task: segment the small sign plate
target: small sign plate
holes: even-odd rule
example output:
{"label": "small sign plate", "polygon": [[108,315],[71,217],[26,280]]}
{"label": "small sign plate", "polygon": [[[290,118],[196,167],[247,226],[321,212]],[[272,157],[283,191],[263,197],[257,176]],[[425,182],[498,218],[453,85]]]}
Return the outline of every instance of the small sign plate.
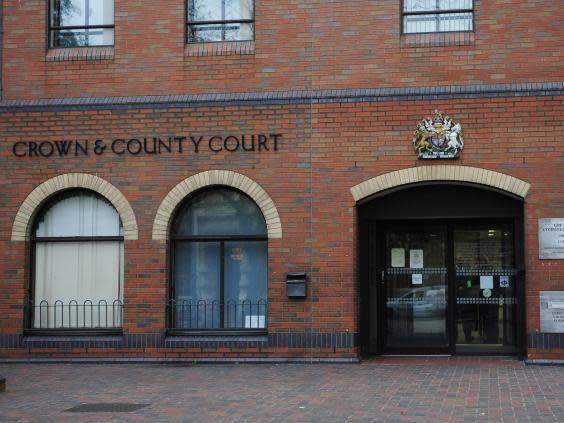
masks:
{"label": "small sign plate", "polygon": [[564,291],[540,291],[540,314],[541,332],[546,333],[564,333]]}
{"label": "small sign plate", "polygon": [[539,220],[539,259],[564,259],[564,218],[544,218]]}

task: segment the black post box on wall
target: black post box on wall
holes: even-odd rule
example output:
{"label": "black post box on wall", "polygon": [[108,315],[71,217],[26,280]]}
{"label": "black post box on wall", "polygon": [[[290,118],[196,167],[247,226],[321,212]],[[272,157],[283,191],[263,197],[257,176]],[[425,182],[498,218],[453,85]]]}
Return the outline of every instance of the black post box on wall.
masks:
{"label": "black post box on wall", "polygon": [[306,283],[307,277],[305,272],[295,272],[293,273],[288,273],[286,277],[287,289],[287,296],[291,298],[305,298],[307,290]]}

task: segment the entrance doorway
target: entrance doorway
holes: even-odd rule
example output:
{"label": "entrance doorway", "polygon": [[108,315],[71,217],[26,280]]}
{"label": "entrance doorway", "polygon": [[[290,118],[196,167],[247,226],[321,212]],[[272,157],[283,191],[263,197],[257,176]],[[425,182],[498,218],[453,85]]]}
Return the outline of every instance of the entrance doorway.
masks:
{"label": "entrance doorway", "polygon": [[[524,278],[522,268],[522,202],[498,193],[467,186],[436,185],[405,189],[359,205],[361,261],[362,335],[365,353],[392,354],[520,354],[523,349],[524,318],[523,313]],[[457,192],[455,204],[451,202],[453,192]]]}

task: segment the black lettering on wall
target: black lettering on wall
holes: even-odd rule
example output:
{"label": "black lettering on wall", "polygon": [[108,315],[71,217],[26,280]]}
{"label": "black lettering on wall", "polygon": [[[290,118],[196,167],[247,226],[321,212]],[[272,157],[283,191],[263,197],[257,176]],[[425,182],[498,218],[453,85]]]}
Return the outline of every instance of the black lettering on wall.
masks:
{"label": "black lettering on wall", "polygon": [[125,140],[123,139],[114,139],[111,145],[112,152],[117,155],[121,155],[125,153]]}
{"label": "black lettering on wall", "polygon": [[183,151],[183,144],[182,144],[186,139],[186,137],[174,137],[174,140],[178,142],[178,153],[182,153]]}
{"label": "black lettering on wall", "polygon": [[[27,143],[19,141],[21,142],[16,142],[13,146],[12,150],[14,155],[17,157],[25,157],[26,155],[25,148]],[[18,148],[19,146],[23,146],[24,148],[24,150],[19,150],[19,152],[18,153]]]}
{"label": "black lettering on wall", "polygon": [[99,139],[95,141],[94,146],[94,153],[97,155],[102,155],[106,147],[103,141]]}
{"label": "black lettering on wall", "polygon": [[214,152],[217,153],[221,151],[222,149],[221,144],[220,145],[218,149],[214,148],[213,145],[213,141],[215,140],[217,140],[221,143],[222,139],[222,137],[218,136],[214,136],[209,139],[209,149]]}
{"label": "black lettering on wall", "polygon": [[30,157],[33,156],[38,157],[37,148],[37,143],[32,141],[28,143],[28,154]]}
{"label": "black lettering on wall", "polygon": [[197,142],[193,136],[190,136],[190,138],[195,147],[195,148],[194,152],[197,153],[199,152],[199,145],[202,140],[203,140],[203,136],[200,136]]}
{"label": "black lettering on wall", "polygon": [[234,152],[238,150],[240,145],[239,140],[236,136],[229,136],[224,139],[224,149],[230,152]]}
{"label": "black lettering on wall", "polygon": [[158,139],[158,154],[161,154],[163,150],[165,150],[169,153],[171,153],[172,147],[172,137],[169,137],[166,143],[164,142],[159,138]]}
{"label": "black lettering on wall", "polygon": [[77,140],[76,142],[75,140],[75,156],[78,156],[79,154],[79,150],[84,155],[88,155],[88,140],[85,140],[84,143],[82,143]]}
{"label": "black lettering on wall", "polygon": [[54,147],[52,143],[48,141],[44,141],[39,144],[39,152],[42,157],[50,157],[54,152]]}
{"label": "black lettering on wall", "polygon": [[270,150],[266,144],[268,139],[265,135],[261,134],[259,135],[258,136],[258,150],[259,152],[262,151],[262,147],[263,148],[268,151]]}
{"label": "black lettering on wall", "polygon": [[127,150],[130,154],[135,155],[139,154],[141,151],[143,147],[141,142],[139,141],[141,140],[136,139],[132,138],[134,139],[130,139],[127,143]]}
{"label": "black lettering on wall", "polygon": [[282,136],[282,134],[270,134],[270,137],[273,139],[274,143],[274,151],[278,151],[278,141]]}
{"label": "black lettering on wall", "polygon": [[67,156],[72,145],[72,141],[63,140],[61,141],[55,141],[55,146],[58,152],[59,156]]}
{"label": "black lettering on wall", "polygon": [[[157,154],[157,138],[155,137],[150,141],[148,142],[147,138],[143,138],[144,151],[148,154]],[[151,147],[152,144],[152,149],[148,147]],[[160,141],[160,137],[158,140]]]}
{"label": "black lettering on wall", "polygon": [[246,151],[255,151],[255,135],[251,135],[250,145],[248,145],[246,144],[247,140],[248,137],[244,135],[241,135],[241,145],[243,150]]}
{"label": "black lettering on wall", "polygon": [[217,135],[209,137],[204,136],[170,136],[166,139],[157,136],[138,138],[117,138],[107,143],[102,139],[96,139],[44,141],[19,141],[14,143],[12,147],[12,154],[16,157],[39,157],[48,158],[53,156],[66,157],[70,155],[79,156],[89,156],[91,145],[93,154],[102,155],[108,152],[117,155],[138,155],[142,153],[153,155],[167,153],[184,153],[186,141],[190,140],[195,153],[200,153],[207,142],[209,151],[216,153],[224,151],[233,152],[278,151],[283,134],[275,133],[268,134],[230,135],[221,136]]}

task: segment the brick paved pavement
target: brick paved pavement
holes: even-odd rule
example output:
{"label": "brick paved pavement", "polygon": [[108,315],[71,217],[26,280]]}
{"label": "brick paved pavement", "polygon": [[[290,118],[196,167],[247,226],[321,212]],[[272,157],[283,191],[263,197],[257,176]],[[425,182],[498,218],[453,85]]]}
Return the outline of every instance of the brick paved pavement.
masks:
{"label": "brick paved pavement", "polygon": [[[0,364],[0,374],[7,376],[7,391],[0,395],[0,422],[8,422],[233,422],[487,422],[564,422],[564,366],[527,366],[514,360],[485,358],[391,358],[386,357],[355,364],[82,364]],[[80,405],[95,403],[132,403],[149,405],[131,412],[69,412],[64,410]]]}

